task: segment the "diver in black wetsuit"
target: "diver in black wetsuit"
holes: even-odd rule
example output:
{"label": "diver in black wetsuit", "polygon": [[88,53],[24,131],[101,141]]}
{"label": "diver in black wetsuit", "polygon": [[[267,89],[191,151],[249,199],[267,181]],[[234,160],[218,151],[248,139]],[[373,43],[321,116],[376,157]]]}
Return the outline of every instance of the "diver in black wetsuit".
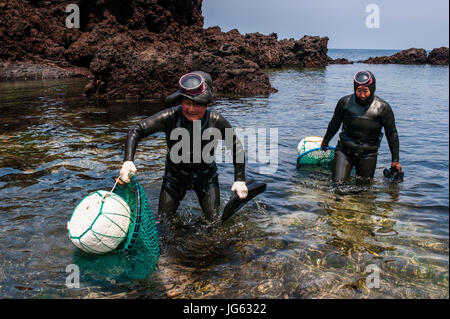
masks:
{"label": "diver in black wetsuit", "polygon": [[[166,164],[160,196],[158,211],[161,218],[171,220],[175,215],[181,200],[183,199],[188,189],[193,189],[196,193],[207,221],[217,220],[220,202],[220,195],[217,170],[217,166],[213,158],[215,147],[211,148],[211,142],[217,145],[217,139],[224,139],[227,147],[233,150],[233,163],[235,171],[232,189],[241,199],[247,197],[248,191],[245,182],[245,156],[242,145],[235,135],[230,124],[222,115],[206,107],[212,100],[212,80],[210,74],[200,71],[196,71],[182,76],[179,81],[180,89],[165,100],[168,106],[179,105],[162,111],[145,119],[130,129],[125,148],[124,162],[120,171],[120,180],[126,183],[130,182],[129,173],[135,173],[136,169],[133,163],[136,148],[139,140],[159,131],[165,132],[168,149],[166,160]],[[209,135],[209,139],[202,139],[203,133],[213,127],[221,136]],[[188,140],[183,140],[183,131],[188,133]],[[179,156],[186,148],[188,152]],[[231,132],[231,139],[225,136]]]}
{"label": "diver in black wetsuit", "polygon": [[395,169],[400,173],[402,168],[399,162],[399,141],[393,112],[389,104],[375,95],[376,84],[374,75],[368,71],[359,71],[354,77],[354,94],[342,97],[338,102],[332,119],[329,124],[321,146],[323,148],[327,147],[329,142],[343,124],[336,150],[333,165],[332,178],[334,182],[339,182],[349,178],[352,167],[355,167],[357,176],[372,178],[375,171],[378,151],[383,135],[380,130],[384,127],[392,157],[391,168]]}

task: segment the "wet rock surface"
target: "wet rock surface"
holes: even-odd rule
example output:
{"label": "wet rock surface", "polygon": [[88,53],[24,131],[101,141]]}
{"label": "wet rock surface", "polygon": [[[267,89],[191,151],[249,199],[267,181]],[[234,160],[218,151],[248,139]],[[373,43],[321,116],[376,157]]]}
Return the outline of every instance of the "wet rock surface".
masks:
{"label": "wet rock surface", "polygon": [[17,80],[26,80],[49,79],[54,79],[78,77],[90,76],[89,70],[75,67],[65,68],[57,66],[23,62],[18,63],[0,62],[0,81]]}

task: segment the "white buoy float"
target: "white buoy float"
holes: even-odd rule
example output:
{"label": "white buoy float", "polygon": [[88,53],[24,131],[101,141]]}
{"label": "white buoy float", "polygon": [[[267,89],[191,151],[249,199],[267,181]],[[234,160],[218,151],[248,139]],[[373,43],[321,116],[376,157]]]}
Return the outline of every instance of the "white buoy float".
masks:
{"label": "white buoy float", "polygon": [[127,235],[131,217],[130,209],[127,203],[119,196],[111,192],[100,190],[88,195],[82,199],[80,203],[76,206],[68,223],[67,227],[71,241],[78,247],[84,251],[95,254],[102,254],[112,251],[117,248]]}

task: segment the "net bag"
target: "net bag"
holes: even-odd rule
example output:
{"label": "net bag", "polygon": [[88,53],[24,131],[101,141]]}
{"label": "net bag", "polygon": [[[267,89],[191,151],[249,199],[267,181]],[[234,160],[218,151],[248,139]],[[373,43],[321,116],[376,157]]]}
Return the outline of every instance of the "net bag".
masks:
{"label": "net bag", "polygon": [[328,167],[332,165],[335,151],[335,147],[327,147],[326,150],[322,150],[321,145],[323,138],[315,136],[308,136],[301,140],[298,145],[297,167],[308,165],[317,166],[324,166]]}
{"label": "net bag", "polygon": [[127,235],[115,250],[101,255],[97,255],[89,254],[81,250],[76,250],[74,254],[74,263],[80,267],[80,275],[85,278],[92,278],[97,280],[122,281],[141,279],[145,278],[154,271],[158,263],[159,257],[159,244],[157,227],[144,190],[134,175],[132,175],[130,183],[123,186],[118,184],[115,188],[113,192],[124,200],[128,205],[130,209],[130,222]]}

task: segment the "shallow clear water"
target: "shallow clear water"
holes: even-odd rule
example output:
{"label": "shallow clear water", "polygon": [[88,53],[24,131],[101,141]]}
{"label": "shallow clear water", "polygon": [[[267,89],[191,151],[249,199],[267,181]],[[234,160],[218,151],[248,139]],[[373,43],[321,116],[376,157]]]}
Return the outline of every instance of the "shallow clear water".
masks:
{"label": "shallow clear water", "polygon": [[[271,71],[269,75],[272,83],[279,91],[269,96],[245,98],[218,98],[213,107],[226,117],[235,128],[278,128],[278,168],[275,174],[260,173],[261,163],[247,163],[247,177],[268,183],[267,191],[251,202],[220,229],[204,230],[195,223],[201,211],[194,194],[189,192],[179,210],[181,225],[176,233],[161,233],[161,256],[158,270],[145,279],[128,282],[82,277],[80,289],[66,288],[66,267],[73,263],[76,250],[67,235],[66,224],[77,202],[89,192],[100,189],[110,189],[121,165],[126,134],[132,124],[162,109],[162,105],[149,101],[117,101],[98,106],[85,101],[82,93],[85,80],[10,82],[0,83],[0,163],[0,293],[1,297],[30,298],[96,297],[119,298],[136,297],[167,298],[448,298],[449,244],[448,224],[449,206],[449,122],[448,67],[353,64],[328,66],[324,69]],[[400,160],[405,170],[405,182],[391,185],[382,178],[382,170],[390,164],[390,154],[385,138],[380,148],[376,173],[372,185],[361,186],[354,180],[345,192],[336,192],[330,181],[330,171],[323,169],[295,169],[296,147],[301,138],[310,135],[323,136],[338,99],[352,91],[352,75],[363,67],[371,70],[377,77],[377,94],[390,103],[395,113],[400,139]],[[152,208],[156,210],[164,166],[165,152],[164,135],[158,134],[140,142],[135,160],[139,179],[146,190]],[[229,197],[233,174],[232,164],[219,163],[222,208]],[[371,265],[379,267],[379,288],[366,287]]]}

